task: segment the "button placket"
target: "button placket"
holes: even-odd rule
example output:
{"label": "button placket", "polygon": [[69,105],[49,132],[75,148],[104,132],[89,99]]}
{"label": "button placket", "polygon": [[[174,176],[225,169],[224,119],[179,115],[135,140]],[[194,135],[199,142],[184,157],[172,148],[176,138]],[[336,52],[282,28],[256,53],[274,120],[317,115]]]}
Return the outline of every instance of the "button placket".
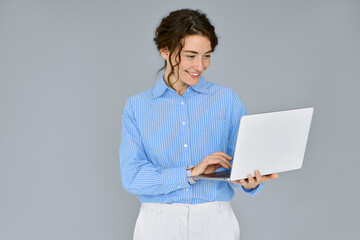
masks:
{"label": "button placket", "polygon": [[[182,134],[182,138],[183,144],[182,149],[183,147],[183,155],[182,153],[183,158],[182,160],[184,165],[189,166],[190,166],[192,162],[191,158],[190,143],[190,136],[189,123],[188,125],[189,119],[187,105],[187,103],[183,100],[180,102],[181,106],[181,117],[180,121],[181,123],[180,127]],[[190,198],[191,195],[192,197],[192,192],[190,188],[186,188],[187,195],[188,193]]]}
{"label": "button placket", "polygon": [[181,135],[182,143],[183,155],[182,153],[183,158],[182,160],[184,165],[188,165],[190,166],[191,164],[189,146],[190,148],[189,137],[189,129],[188,122],[189,116],[188,118],[187,104],[185,100],[186,99],[181,99],[180,104],[180,110],[181,114],[180,123]]}

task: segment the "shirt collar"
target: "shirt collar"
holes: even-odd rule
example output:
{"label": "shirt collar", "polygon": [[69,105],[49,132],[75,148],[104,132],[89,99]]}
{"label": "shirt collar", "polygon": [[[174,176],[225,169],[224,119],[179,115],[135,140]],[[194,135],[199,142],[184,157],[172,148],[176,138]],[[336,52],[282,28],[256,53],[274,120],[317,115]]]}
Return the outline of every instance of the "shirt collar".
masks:
{"label": "shirt collar", "polygon": [[[170,89],[166,84],[163,79],[163,77],[161,77],[153,88],[152,93],[152,98],[157,98],[163,95],[166,89],[168,88]],[[205,93],[205,94],[208,93],[208,88],[207,90],[206,83],[207,83],[203,76],[201,76],[199,82],[195,85],[189,87],[198,92]]]}
{"label": "shirt collar", "polygon": [[163,77],[161,77],[157,82],[155,86],[153,87],[152,92],[152,98],[156,98],[162,96],[168,86],[165,83],[163,79]]}
{"label": "shirt collar", "polygon": [[199,82],[195,85],[190,86],[192,89],[198,92],[205,93],[205,94],[208,93],[208,89],[206,85],[208,85],[205,83],[207,83],[203,76],[201,76]]}

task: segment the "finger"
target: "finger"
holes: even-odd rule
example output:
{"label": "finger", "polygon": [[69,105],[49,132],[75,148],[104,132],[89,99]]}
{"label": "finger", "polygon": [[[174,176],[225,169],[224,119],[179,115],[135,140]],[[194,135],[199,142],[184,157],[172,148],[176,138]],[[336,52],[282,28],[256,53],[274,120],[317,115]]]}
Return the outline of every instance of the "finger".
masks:
{"label": "finger", "polygon": [[274,173],[276,174],[271,174],[262,176],[263,182],[265,182],[272,179],[277,179],[278,178],[278,174]]}
{"label": "finger", "polygon": [[219,165],[218,163],[217,165],[213,165],[214,169],[214,171],[215,171],[223,166]]}
{"label": "finger", "polygon": [[232,167],[228,165],[230,164],[225,161],[219,158],[216,159],[211,159],[204,164],[208,164],[206,166],[219,164],[220,165],[225,168],[227,168]]}
{"label": "finger", "polygon": [[210,156],[212,157],[208,159],[214,159],[219,160],[223,162],[227,165],[229,166],[226,168],[231,168],[232,166],[228,159],[225,158],[225,157],[218,155],[220,156]]}
{"label": "finger", "polygon": [[255,170],[254,172],[256,180],[256,182],[261,182],[262,178],[261,174],[260,174],[259,170]]}
{"label": "finger", "polygon": [[254,179],[252,175],[250,174],[248,174],[248,182],[249,184],[253,184],[254,183]]}
{"label": "finger", "polygon": [[275,173],[273,174],[267,175],[267,180],[273,179],[277,179],[279,177],[277,173]]}
{"label": "finger", "polygon": [[232,166],[232,165],[228,159],[222,156],[219,156],[221,160],[227,164],[230,169]]}
{"label": "finger", "polygon": [[[226,153],[221,152],[217,152],[213,154],[207,156],[204,160],[207,161],[211,159],[221,159],[226,162],[230,169],[232,167],[231,163],[230,163],[228,158],[226,158],[223,154],[224,154]],[[222,154],[220,153],[224,153]],[[230,155],[228,155],[226,154],[228,156]]]}
{"label": "finger", "polygon": [[272,174],[271,175],[271,179],[276,179],[280,176],[276,173]]}
{"label": "finger", "polygon": [[219,155],[224,157],[229,160],[232,160],[232,157],[224,152],[220,151],[213,154],[218,156],[219,156]]}
{"label": "finger", "polygon": [[245,179],[242,179],[238,180],[234,181],[234,182],[243,186],[246,185],[246,180]]}
{"label": "finger", "polygon": [[241,179],[240,182],[242,186],[243,184],[243,186],[247,184],[247,180],[245,179]]}

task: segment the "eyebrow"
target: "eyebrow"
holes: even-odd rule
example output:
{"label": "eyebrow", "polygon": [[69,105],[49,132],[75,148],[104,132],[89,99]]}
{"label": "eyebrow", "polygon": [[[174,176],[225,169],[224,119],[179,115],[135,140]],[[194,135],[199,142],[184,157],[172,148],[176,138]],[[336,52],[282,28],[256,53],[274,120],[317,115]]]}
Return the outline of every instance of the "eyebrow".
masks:
{"label": "eyebrow", "polygon": [[[198,52],[190,50],[184,50],[186,51],[182,51],[184,52],[196,54],[200,54]],[[205,53],[206,54],[211,53],[214,51],[210,50]]]}

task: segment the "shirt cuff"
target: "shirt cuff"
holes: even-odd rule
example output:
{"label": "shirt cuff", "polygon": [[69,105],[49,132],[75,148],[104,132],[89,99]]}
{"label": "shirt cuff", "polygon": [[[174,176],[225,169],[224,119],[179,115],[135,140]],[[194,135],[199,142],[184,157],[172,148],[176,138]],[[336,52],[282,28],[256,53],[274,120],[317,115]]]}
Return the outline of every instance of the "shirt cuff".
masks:
{"label": "shirt cuff", "polygon": [[233,183],[229,183],[234,187],[239,188],[244,192],[252,196],[254,196],[261,191],[264,187],[266,183],[265,182],[259,185],[255,188],[251,189],[244,188],[244,187],[238,184]]}
{"label": "shirt cuff", "polygon": [[167,190],[171,191],[174,191],[179,189],[188,188],[190,187],[190,185],[187,179],[186,168],[187,167],[180,167],[178,168],[169,168],[165,169],[162,171],[163,175],[163,182],[166,187],[167,185],[169,189]]}
{"label": "shirt cuff", "polygon": [[247,189],[242,186],[241,187],[244,192],[250,194],[248,195],[254,196],[261,191],[264,187],[266,183],[265,182],[261,184],[260,184],[255,188],[251,189]]}

